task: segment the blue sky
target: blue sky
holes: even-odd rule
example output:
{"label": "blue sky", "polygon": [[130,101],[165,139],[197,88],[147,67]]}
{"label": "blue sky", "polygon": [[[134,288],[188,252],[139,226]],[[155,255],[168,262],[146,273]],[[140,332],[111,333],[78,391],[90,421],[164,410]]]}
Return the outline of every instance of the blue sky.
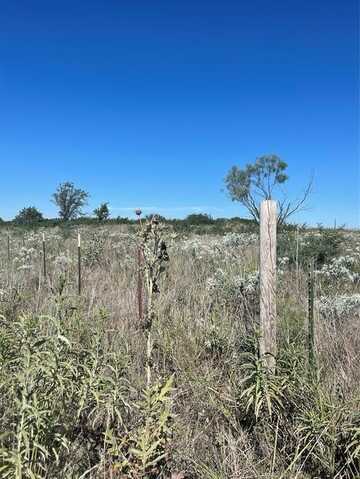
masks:
{"label": "blue sky", "polygon": [[313,174],[314,189],[308,209],[295,219],[311,223],[360,225],[360,209],[358,67],[358,0],[330,0],[166,1],[0,0],[0,217],[11,219],[22,206],[35,205],[48,216],[55,216],[56,210],[49,198],[59,182],[69,180],[90,192],[89,212],[101,201],[108,201],[113,215],[130,216],[134,207],[141,206],[146,211],[181,217],[196,210],[217,216],[246,216],[239,204],[230,201],[223,189],[223,179],[231,165],[244,165],[262,154],[276,153],[289,164],[288,193],[295,197]]}

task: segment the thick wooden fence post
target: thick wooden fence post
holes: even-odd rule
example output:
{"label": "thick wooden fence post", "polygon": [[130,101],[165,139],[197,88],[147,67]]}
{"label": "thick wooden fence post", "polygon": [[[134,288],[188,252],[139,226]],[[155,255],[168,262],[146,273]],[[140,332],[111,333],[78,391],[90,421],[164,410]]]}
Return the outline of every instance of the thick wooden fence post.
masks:
{"label": "thick wooden fence post", "polygon": [[260,206],[260,344],[259,342],[260,355],[264,358],[268,368],[274,371],[277,351],[276,342],[276,247],[277,207],[276,202],[272,200],[264,200]]}

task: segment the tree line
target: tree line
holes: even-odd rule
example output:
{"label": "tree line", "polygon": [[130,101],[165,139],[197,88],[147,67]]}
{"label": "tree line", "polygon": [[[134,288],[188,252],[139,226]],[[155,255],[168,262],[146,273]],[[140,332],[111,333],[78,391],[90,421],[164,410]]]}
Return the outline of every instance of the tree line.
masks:
{"label": "tree line", "polygon": [[[72,182],[66,181],[68,182],[60,183],[50,200],[57,206],[59,219],[63,221],[70,221],[84,216],[83,212],[83,208],[87,203],[89,197],[89,193],[81,188],[77,188]],[[30,224],[40,222],[44,220],[43,214],[34,206],[29,206],[20,210],[13,220],[14,224]],[[100,221],[106,220],[110,217],[110,213],[108,203],[104,202],[99,205],[93,212],[94,216]]]}
{"label": "tree line", "polygon": [[[290,200],[283,187],[289,178],[286,172],[288,165],[276,155],[265,155],[257,158],[253,163],[248,164],[243,168],[234,165],[226,175],[224,181],[227,192],[231,200],[239,202],[247,211],[254,223],[259,223],[259,205],[262,199],[277,199],[278,207],[278,225],[284,224],[294,213],[302,210],[311,193],[312,181],[310,181],[298,199]],[[50,200],[57,206],[59,219],[64,222],[84,218],[83,208],[88,203],[89,192],[75,186],[72,182],[67,181],[59,185]],[[34,205],[21,209],[12,221],[16,224],[28,224],[37,223],[44,220],[43,215]],[[102,222],[110,219],[109,202],[103,202],[93,210],[93,216],[97,221]],[[210,215],[203,214],[188,216],[184,221],[191,221],[195,224],[210,224],[213,220]]]}

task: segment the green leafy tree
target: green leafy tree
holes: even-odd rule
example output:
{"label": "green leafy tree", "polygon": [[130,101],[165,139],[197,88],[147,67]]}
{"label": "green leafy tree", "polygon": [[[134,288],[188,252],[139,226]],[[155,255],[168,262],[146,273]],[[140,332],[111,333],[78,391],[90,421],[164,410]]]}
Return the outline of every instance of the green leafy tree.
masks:
{"label": "green leafy tree", "polygon": [[[252,164],[248,164],[242,169],[236,166],[232,166],[225,179],[225,185],[230,196],[233,201],[239,201],[245,207],[256,222],[259,222],[260,216],[259,204],[261,200],[265,200],[274,199],[275,190],[279,191],[281,186],[290,178],[286,175],[287,163],[283,161],[276,155],[266,155],[260,157]],[[310,181],[300,199],[293,201],[289,200],[286,194],[282,191],[283,200],[278,200],[278,223],[282,224],[293,214],[301,209],[306,201],[310,193],[312,184]]]}
{"label": "green leafy tree", "polygon": [[57,190],[52,196],[52,201],[58,206],[59,210],[59,214],[60,218],[66,221],[76,218],[82,214],[82,208],[87,202],[89,195],[86,191],[75,187],[72,182],[64,182],[58,186]]}
{"label": "green leafy tree", "polygon": [[32,207],[26,207],[19,211],[19,212],[14,219],[15,224],[29,224],[43,220],[43,216],[41,212],[37,210],[34,206],[30,206]]}
{"label": "green leafy tree", "polygon": [[108,209],[108,204],[107,202],[105,203],[101,203],[98,208],[94,209],[94,214],[100,222],[101,221],[106,220],[109,218],[110,214],[109,207]]}

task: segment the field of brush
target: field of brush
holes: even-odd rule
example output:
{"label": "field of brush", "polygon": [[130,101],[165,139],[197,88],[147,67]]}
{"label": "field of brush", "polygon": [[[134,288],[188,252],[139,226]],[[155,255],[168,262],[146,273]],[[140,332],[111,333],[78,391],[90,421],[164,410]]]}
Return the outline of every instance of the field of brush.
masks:
{"label": "field of brush", "polygon": [[[173,232],[171,228],[158,226],[157,238],[166,242],[167,254],[159,256],[160,244],[150,229],[137,233],[136,226],[102,225],[26,230],[20,228],[0,229],[0,477],[17,479],[140,478],[271,479],[360,478],[360,232],[333,230],[289,230],[278,233],[278,266],[277,289],[278,353],[276,371],[268,371],[258,353],[258,269],[259,241],[256,231],[238,230],[222,235]],[[308,357],[308,262],[315,260],[315,364],[310,368]],[[81,295],[78,291],[77,231],[81,233]],[[142,267],[139,284],[138,246],[143,247]],[[139,294],[143,298],[144,318],[139,318]],[[45,235],[46,274],[44,278],[43,231]],[[151,294],[151,311],[147,310]]]}

